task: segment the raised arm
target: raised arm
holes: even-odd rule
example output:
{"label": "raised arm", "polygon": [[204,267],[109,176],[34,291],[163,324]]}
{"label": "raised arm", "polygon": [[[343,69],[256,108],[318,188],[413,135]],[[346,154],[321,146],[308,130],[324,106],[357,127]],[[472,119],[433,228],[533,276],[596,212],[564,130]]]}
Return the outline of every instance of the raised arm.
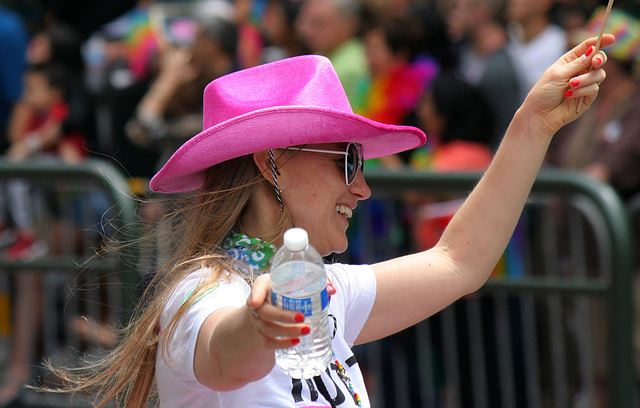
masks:
{"label": "raised arm", "polygon": [[[377,296],[372,312],[357,342],[364,343],[378,339],[406,328],[432,315],[466,294],[476,291],[484,284],[503,252],[513,232],[552,137],[559,128],[575,119],[590,106],[597,96],[599,85],[605,78],[605,73],[600,67],[607,61],[604,52],[591,55],[597,38],[591,38],[567,53],[548,69],[531,91],[514,117],[488,170],[448,226],[437,245],[430,250],[373,265],[377,280]],[[602,41],[602,48],[613,43],[615,37],[606,34]],[[580,110],[576,112],[581,96],[585,99]]]}

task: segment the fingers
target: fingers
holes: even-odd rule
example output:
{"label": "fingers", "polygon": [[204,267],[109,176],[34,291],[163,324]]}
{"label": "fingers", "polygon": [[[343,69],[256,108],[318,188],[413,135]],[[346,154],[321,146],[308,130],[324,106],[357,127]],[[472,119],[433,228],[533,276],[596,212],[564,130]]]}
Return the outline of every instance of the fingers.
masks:
{"label": "fingers", "polygon": [[[268,307],[271,305],[266,305],[255,312],[251,314],[251,319],[263,337],[265,347],[272,349],[287,348],[299,343],[300,337],[310,334],[310,326],[303,324],[286,324],[281,321],[275,320],[265,316],[269,316],[271,311],[274,307]],[[304,321],[304,315],[300,314],[296,321]],[[282,314],[283,318],[288,317]]]}
{"label": "fingers", "polygon": [[[600,68],[606,63],[607,57],[605,53],[601,51],[595,52],[595,48],[597,40],[597,37],[592,37],[578,45],[568,52],[556,63],[560,68],[558,72],[561,76],[567,76],[572,77],[588,71],[594,68]],[[602,36],[601,48],[605,47],[611,44],[615,41],[615,37],[611,34],[607,34]]]}
{"label": "fingers", "polygon": [[270,280],[268,275],[262,275],[256,279],[253,284],[251,293],[247,300],[247,308],[249,317],[259,332],[263,337],[263,342],[266,348],[271,349],[278,349],[291,347],[299,343],[301,336],[309,335],[310,331],[309,326],[304,324],[305,317],[302,313],[280,309],[270,303]]}
{"label": "fingers", "polygon": [[[270,295],[270,276],[266,274],[258,277],[253,283],[251,292],[247,300],[247,308],[249,317],[263,337],[265,347],[271,349],[279,349],[294,346],[300,342],[300,337],[310,334],[310,327],[304,323],[306,317],[302,313],[293,311],[285,310],[271,304]],[[337,290],[327,278],[327,291],[330,297],[335,294]]]}
{"label": "fingers", "polygon": [[608,58],[605,52],[601,51],[599,51],[599,52],[595,54],[591,61],[591,64],[594,69],[597,69],[603,66],[607,62],[607,58]]}
{"label": "fingers", "polygon": [[252,307],[256,309],[260,307],[267,299],[270,293],[270,276],[267,274],[263,274],[256,278],[252,285],[252,289],[247,302],[248,306]]}
{"label": "fingers", "polygon": [[[595,47],[597,38],[593,37],[583,42],[568,52],[547,70],[529,93],[520,110],[528,112],[529,117],[536,117],[539,121],[540,129],[545,133],[552,136],[561,127],[574,120],[590,106],[598,95],[599,85],[605,79],[606,75],[603,68],[607,60],[606,54],[600,51],[596,52]],[[613,43],[615,36],[607,34],[602,37],[601,46],[605,47]]]}
{"label": "fingers", "polygon": [[572,97],[580,97],[597,94],[599,90],[599,85],[606,79],[606,71],[599,69],[576,76],[569,81],[569,88],[565,93],[565,97],[569,98]]}
{"label": "fingers", "polygon": [[[563,59],[567,62],[573,61],[580,58],[583,54],[589,57],[589,48],[593,47],[595,48],[597,41],[597,37],[592,37],[579,44],[563,56]],[[601,41],[600,46],[600,50],[610,45],[615,41],[615,37],[611,34],[604,34]]]}
{"label": "fingers", "polygon": [[[600,49],[602,49],[614,43],[616,39],[614,35],[610,34],[604,34],[601,41],[600,45]],[[590,46],[592,41],[594,45],[597,41],[597,39],[598,38],[594,37],[587,40],[589,44]]]}
{"label": "fingers", "polygon": [[[603,82],[606,77],[605,71],[601,67],[607,62],[607,55],[602,51],[595,52],[595,45],[589,45],[593,38],[582,43],[581,46],[588,46],[585,54],[575,60],[571,63],[567,65],[568,69],[575,69],[577,74],[569,80],[569,88],[564,95],[567,98],[595,98],[599,91],[599,85]],[[582,105],[583,99],[581,99],[577,109],[579,110]],[[612,40],[609,36],[606,40]]]}
{"label": "fingers", "polygon": [[576,76],[590,71],[594,69],[600,69],[606,63],[607,59],[606,55],[602,50],[594,54],[594,46],[590,46],[585,53],[581,56],[563,66],[560,67],[559,72],[562,76],[568,76],[572,78]]}
{"label": "fingers", "polygon": [[336,289],[335,288],[329,280],[327,277],[327,291],[329,296],[331,296],[335,294],[336,293]]}
{"label": "fingers", "polygon": [[305,316],[301,313],[282,309],[269,303],[265,303],[257,308],[250,307],[253,317],[262,321],[275,322],[282,324],[291,325],[303,323],[305,320]]}
{"label": "fingers", "polygon": [[300,337],[310,334],[310,326],[300,323],[304,322],[304,314],[283,310],[267,303],[256,309],[249,308],[250,317],[259,332],[263,337],[263,343],[266,348],[271,349],[276,349],[287,348],[295,345],[300,342]]}

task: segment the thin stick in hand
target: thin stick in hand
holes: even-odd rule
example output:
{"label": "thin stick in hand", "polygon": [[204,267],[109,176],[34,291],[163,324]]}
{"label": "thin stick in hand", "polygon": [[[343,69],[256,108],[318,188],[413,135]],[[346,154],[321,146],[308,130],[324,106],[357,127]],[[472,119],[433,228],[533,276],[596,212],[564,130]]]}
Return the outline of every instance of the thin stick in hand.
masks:
{"label": "thin stick in hand", "polygon": [[[603,19],[603,20],[597,40],[595,48],[592,55],[594,55],[600,50],[601,42],[603,36],[605,31],[608,19],[614,0],[609,0]],[[581,110],[584,99],[582,96],[579,101],[577,107],[576,112],[579,112]]]}

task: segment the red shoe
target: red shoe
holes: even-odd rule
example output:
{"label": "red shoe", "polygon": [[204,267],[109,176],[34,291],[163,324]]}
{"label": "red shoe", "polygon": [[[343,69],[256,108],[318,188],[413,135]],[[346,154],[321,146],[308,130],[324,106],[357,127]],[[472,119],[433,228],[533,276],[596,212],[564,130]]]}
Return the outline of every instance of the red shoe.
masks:
{"label": "red shoe", "polygon": [[12,262],[17,261],[31,261],[45,255],[48,250],[48,245],[42,240],[40,240],[35,236],[31,234],[18,232],[16,241],[4,251],[4,258],[7,260]]}

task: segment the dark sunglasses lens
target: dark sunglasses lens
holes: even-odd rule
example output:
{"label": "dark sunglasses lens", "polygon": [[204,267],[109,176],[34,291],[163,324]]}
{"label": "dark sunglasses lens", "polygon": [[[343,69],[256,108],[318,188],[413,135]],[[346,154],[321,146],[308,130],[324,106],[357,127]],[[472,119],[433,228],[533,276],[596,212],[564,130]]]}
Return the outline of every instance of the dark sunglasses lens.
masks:
{"label": "dark sunglasses lens", "polygon": [[357,148],[355,144],[349,144],[346,158],[345,162],[346,170],[348,185],[350,185],[354,182],[357,175],[358,165],[358,152]]}

